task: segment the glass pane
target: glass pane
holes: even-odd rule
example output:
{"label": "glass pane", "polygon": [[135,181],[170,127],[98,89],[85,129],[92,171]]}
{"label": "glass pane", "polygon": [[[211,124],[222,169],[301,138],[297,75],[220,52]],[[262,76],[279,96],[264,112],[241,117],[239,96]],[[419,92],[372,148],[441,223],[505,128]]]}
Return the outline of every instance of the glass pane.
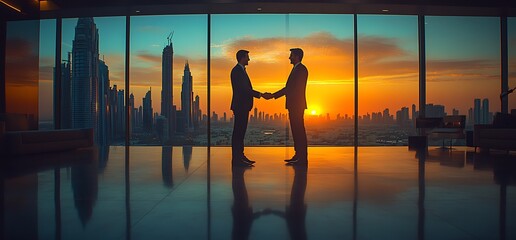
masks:
{"label": "glass pane", "polygon": [[174,16],[137,16],[131,18],[131,29],[130,104],[132,109],[131,114],[131,145],[207,145],[207,117],[206,113],[207,105],[207,15],[176,15]]}
{"label": "glass pane", "polygon": [[61,98],[62,128],[95,128],[95,142],[100,145],[119,145],[124,144],[125,128],[124,100],[125,62],[125,17],[108,17],[86,18],[63,19],[62,28],[62,49],[61,53],[62,63],[61,67],[62,75],[62,94]]}
{"label": "glass pane", "polygon": [[[299,14],[287,15],[279,14],[259,15],[247,14],[245,15],[212,15],[212,41],[211,45],[212,57],[211,99],[212,115],[212,144],[217,145],[230,145],[233,125],[233,113],[230,109],[233,94],[230,79],[230,72],[237,63],[235,56],[239,49],[249,50],[250,63],[246,68],[254,90],[261,92],[275,92],[284,87],[292,67],[289,58],[291,48],[302,48],[304,53],[302,61],[309,73],[306,94],[308,108],[305,112],[305,123],[309,145],[352,145],[353,123],[351,116],[353,112],[353,32],[351,15],[319,15]],[[255,99],[249,115],[249,121],[245,139],[245,145],[293,145],[288,118],[288,113],[285,107],[285,97],[275,100]]]}
{"label": "glass pane", "polygon": [[[508,84],[510,89],[516,88],[516,17],[509,17],[508,20],[508,35],[509,67],[509,77]],[[510,114],[513,109],[516,111],[516,93],[512,92],[508,97],[508,108]],[[512,114],[516,115],[516,113]]]}
{"label": "glass pane", "polygon": [[[427,117],[441,117],[447,115],[463,115],[466,119],[466,129],[472,129],[473,124],[487,124],[492,122],[494,112],[498,112],[501,108],[499,96],[500,92],[500,23],[499,18],[493,17],[434,17],[430,16],[425,18],[426,29],[427,81],[427,101],[426,111]],[[464,139],[457,141],[453,145],[464,145]],[[435,141],[428,144],[441,144],[442,139],[436,139]]]}
{"label": "glass pane", "polygon": [[53,96],[54,88],[53,90],[54,84],[53,80],[54,74],[56,37],[56,19],[40,20],[39,67],[39,94],[38,92],[39,100],[39,129],[41,130],[54,128],[53,113],[53,108],[54,100]]}
{"label": "glass pane", "polygon": [[39,105],[38,107],[39,57],[39,42],[40,24],[39,20],[28,20],[26,21],[13,21],[7,22],[6,27],[5,64],[5,91],[5,103],[7,116],[4,117],[12,119],[6,126],[7,131],[38,129]]}
{"label": "glass pane", "polygon": [[[354,112],[354,84],[353,43],[354,39],[353,32],[353,16],[336,14],[314,15],[302,14],[304,15],[288,15],[288,47],[301,47],[304,51],[303,62],[308,69],[309,73],[306,95],[308,108],[305,112],[305,120],[307,136],[309,145],[344,145],[349,146],[353,145],[354,123],[352,116]],[[280,87],[286,81],[286,77],[276,79]]]}
{"label": "glass pane", "polygon": [[418,102],[419,92],[417,20],[416,16],[359,15],[358,19],[359,79],[359,145],[408,145],[408,135],[415,135],[415,128],[412,120],[416,112],[416,106]]}
{"label": "glass pane", "polygon": [[[233,113],[230,109],[232,98],[232,89],[230,75],[232,68],[237,65],[236,54],[238,50],[248,50],[250,59],[249,63],[246,69],[254,90],[261,92],[274,92],[282,88],[291,68],[289,61],[289,46],[286,40],[287,32],[287,15],[271,14],[264,14],[256,15],[250,14],[238,15],[212,15],[211,24],[211,115],[212,122],[211,129],[212,145],[231,145],[231,140],[233,125]],[[245,145],[285,145],[289,135],[287,116],[284,100],[266,100],[262,98],[258,99],[254,98],[245,139]]]}

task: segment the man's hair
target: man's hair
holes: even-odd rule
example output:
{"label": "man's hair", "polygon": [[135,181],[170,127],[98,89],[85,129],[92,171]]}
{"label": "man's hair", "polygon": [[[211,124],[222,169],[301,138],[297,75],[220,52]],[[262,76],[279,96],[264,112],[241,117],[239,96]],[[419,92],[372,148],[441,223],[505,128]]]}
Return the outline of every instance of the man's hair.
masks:
{"label": "man's hair", "polygon": [[301,61],[303,57],[303,50],[300,48],[294,48],[290,49],[290,50],[293,55],[294,55],[298,56],[300,60]]}
{"label": "man's hair", "polygon": [[250,51],[244,50],[239,50],[236,54],[236,58],[237,62],[240,62],[241,59],[246,56],[249,52]]}

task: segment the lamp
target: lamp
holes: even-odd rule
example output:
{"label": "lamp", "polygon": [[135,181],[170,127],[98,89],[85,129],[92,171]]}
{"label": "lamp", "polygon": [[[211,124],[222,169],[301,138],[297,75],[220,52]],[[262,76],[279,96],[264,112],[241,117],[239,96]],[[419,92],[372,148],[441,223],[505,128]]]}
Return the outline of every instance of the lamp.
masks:
{"label": "lamp", "polygon": [[22,12],[21,11],[18,7],[13,4],[3,0],[0,0],[0,4],[1,3],[14,10],[18,12]]}

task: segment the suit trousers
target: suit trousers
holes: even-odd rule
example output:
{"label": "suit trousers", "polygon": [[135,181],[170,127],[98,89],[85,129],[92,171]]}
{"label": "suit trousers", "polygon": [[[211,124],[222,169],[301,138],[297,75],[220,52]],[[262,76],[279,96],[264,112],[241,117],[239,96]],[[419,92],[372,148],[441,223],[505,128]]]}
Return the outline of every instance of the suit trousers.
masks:
{"label": "suit trousers", "polygon": [[305,158],[306,160],[307,154],[307,139],[305,127],[304,122],[304,109],[297,109],[293,110],[289,109],[289,114],[290,124],[292,135],[294,141],[294,145],[295,153],[298,157]]}
{"label": "suit trousers", "polygon": [[232,155],[233,159],[239,158],[243,156],[244,154],[244,141],[245,135],[247,128],[248,125],[249,111],[233,111],[234,115],[234,124],[232,136]]}

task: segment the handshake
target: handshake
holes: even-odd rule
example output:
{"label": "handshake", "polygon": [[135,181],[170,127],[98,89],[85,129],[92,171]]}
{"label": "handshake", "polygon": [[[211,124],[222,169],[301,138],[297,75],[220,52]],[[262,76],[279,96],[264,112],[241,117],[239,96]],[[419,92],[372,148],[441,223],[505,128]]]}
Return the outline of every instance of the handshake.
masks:
{"label": "handshake", "polygon": [[272,93],[266,92],[264,93],[262,93],[261,96],[262,97],[267,100],[272,99],[274,97]]}

